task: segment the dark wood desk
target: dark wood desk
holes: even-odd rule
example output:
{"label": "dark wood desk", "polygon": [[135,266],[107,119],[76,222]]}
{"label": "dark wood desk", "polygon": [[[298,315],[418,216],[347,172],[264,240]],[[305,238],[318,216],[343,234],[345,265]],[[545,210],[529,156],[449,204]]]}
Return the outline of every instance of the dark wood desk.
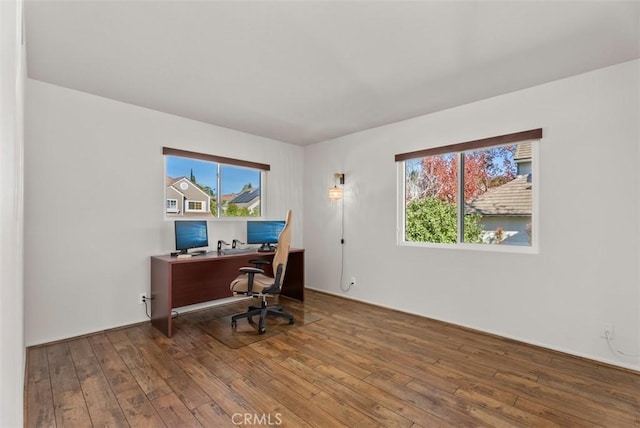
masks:
{"label": "dark wood desk", "polygon": [[[234,294],[230,290],[230,282],[239,275],[239,268],[245,266],[252,266],[248,261],[256,259],[272,260],[275,253],[251,253],[224,255],[219,255],[215,251],[208,254],[181,259],[165,255],[151,257],[151,323],[168,336],[172,336],[172,322],[171,313],[173,308],[230,297]],[[304,249],[291,249],[289,256],[282,289],[282,295],[301,301],[304,301]],[[265,265],[265,274],[272,275],[271,265]]]}

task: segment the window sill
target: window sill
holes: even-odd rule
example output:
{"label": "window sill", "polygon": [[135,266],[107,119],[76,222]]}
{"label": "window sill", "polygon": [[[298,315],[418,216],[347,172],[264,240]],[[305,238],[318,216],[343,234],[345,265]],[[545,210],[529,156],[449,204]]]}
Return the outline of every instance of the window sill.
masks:
{"label": "window sill", "polygon": [[237,221],[260,220],[266,220],[266,218],[261,216],[240,216],[218,217],[214,217],[210,215],[197,215],[197,213],[191,213],[190,215],[186,215],[182,216],[178,215],[174,216],[169,216],[165,215],[165,221],[184,220],[203,220],[215,222],[228,222]]}
{"label": "window sill", "polygon": [[468,243],[454,244],[449,244],[431,243],[407,241],[402,240],[396,244],[400,247],[407,247],[431,249],[458,250],[467,251],[492,252],[503,253],[526,254],[539,254],[539,250],[538,246],[519,246],[511,245],[489,244],[472,244]]}

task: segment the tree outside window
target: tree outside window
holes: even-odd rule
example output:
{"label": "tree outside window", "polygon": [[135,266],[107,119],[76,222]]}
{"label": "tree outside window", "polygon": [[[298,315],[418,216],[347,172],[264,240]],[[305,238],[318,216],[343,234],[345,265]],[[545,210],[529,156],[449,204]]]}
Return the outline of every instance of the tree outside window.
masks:
{"label": "tree outside window", "polygon": [[460,152],[454,152],[404,160],[405,241],[417,242],[455,244],[463,243],[478,244],[531,245],[532,213],[532,168],[531,141]]}

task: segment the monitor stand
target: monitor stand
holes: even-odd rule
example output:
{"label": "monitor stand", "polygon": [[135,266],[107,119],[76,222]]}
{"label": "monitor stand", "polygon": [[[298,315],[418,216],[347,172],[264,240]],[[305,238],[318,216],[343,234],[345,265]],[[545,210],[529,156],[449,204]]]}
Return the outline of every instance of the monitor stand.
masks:
{"label": "monitor stand", "polygon": [[178,250],[174,252],[171,252],[170,255],[171,257],[175,257],[179,255],[183,255],[188,254],[188,251],[185,249],[181,250]]}
{"label": "monitor stand", "polygon": [[275,251],[275,247],[273,246],[269,243],[263,243],[259,249],[258,248],[258,252],[271,252]]}

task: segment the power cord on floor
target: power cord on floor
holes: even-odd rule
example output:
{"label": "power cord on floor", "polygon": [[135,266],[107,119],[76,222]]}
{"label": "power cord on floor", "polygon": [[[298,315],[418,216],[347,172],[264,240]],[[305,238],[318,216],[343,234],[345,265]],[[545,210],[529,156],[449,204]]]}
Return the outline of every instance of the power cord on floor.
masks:
{"label": "power cord on floor", "polygon": [[[145,313],[148,318],[151,319],[151,315],[149,313],[147,302],[148,300],[152,300],[154,298],[150,297],[146,297],[146,296],[142,298],[142,300],[145,306]],[[172,310],[171,313],[171,318],[174,319],[180,316],[179,312]]]}
{"label": "power cord on floor", "polygon": [[618,350],[615,344],[614,339],[613,337],[609,337],[609,332],[605,330],[605,338],[611,350],[615,351],[619,354],[627,357],[640,358],[640,354],[628,354]]}

